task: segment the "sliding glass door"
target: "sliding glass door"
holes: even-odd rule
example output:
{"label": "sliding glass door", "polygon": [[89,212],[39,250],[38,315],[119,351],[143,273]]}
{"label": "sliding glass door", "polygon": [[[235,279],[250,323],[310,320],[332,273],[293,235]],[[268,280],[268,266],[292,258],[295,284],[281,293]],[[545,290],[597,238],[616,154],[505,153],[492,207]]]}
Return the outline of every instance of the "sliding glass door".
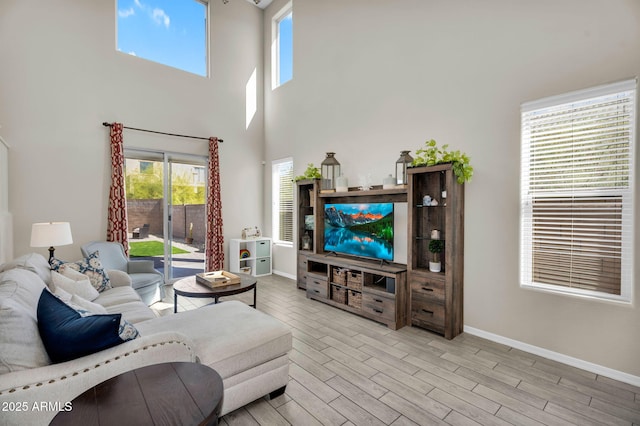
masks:
{"label": "sliding glass door", "polygon": [[205,217],[205,200],[206,194],[205,159],[163,152],[152,152],[128,150],[125,154],[126,158],[125,171],[127,198],[127,208],[130,236],[130,255],[132,259],[153,259],[156,269],[164,273],[166,283],[183,277],[204,271],[204,243],[206,222]]}

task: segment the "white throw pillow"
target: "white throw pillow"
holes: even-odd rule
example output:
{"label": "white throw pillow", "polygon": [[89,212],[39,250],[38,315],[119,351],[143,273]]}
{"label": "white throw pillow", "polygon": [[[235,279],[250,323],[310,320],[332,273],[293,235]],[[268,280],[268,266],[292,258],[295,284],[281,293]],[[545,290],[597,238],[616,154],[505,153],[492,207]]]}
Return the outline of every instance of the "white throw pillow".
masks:
{"label": "white throw pillow", "polygon": [[61,288],[65,291],[73,295],[77,295],[89,301],[95,300],[99,295],[98,291],[92,286],[89,278],[80,273],[69,268],[65,268],[63,274],[53,271],[51,273],[53,283],[56,289]]}
{"label": "white throw pillow", "polygon": [[68,304],[75,309],[78,310],[78,308],[83,309],[93,314],[104,315],[108,314],[106,308],[99,304],[87,300],[75,294],[74,294]]}
{"label": "white throw pillow", "polygon": [[56,287],[54,291],[53,292],[55,295],[66,303],[70,302],[73,296],[73,295],[65,290],[61,287]]}

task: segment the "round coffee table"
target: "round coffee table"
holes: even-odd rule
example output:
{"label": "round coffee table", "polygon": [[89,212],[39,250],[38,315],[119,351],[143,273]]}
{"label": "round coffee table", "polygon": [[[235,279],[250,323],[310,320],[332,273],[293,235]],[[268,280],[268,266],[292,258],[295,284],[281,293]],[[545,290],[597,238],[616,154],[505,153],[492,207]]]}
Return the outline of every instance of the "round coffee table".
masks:
{"label": "round coffee table", "polygon": [[160,425],[217,425],[223,401],[223,382],[218,373],[210,367],[198,363],[174,362],[146,366],[118,375],[91,388],[71,401],[71,411],[60,411],[49,425],[141,425],[145,424]]}
{"label": "round coffee table", "polygon": [[177,281],[173,284],[174,296],[174,313],[177,312],[177,296],[200,298],[214,298],[214,303],[218,303],[219,298],[225,296],[230,296],[252,290],[254,291],[254,295],[252,307],[256,308],[256,302],[257,290],[256,285],[257,281],[256,278],[245,274],[236,274],[242,279],[240,283],[222,287],[211,288],[196,282],[196,276],[187,277]]}

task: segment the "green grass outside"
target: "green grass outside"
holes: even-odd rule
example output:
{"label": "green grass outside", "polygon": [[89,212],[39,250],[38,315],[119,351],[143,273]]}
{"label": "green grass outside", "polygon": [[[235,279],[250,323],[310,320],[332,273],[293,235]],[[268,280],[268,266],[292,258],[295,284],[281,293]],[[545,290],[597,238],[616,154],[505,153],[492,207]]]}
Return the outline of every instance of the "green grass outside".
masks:
{"label": "green grass outside", "polygon": [[[163,242],[159,241],[142,241],[140,242],[129,242],[130,248],[129,253],[130,257],[143,257],[162,256],[164,253],[164,246]],[[189,253],[188,251],[172,246],[172,254],[180,254]]]}

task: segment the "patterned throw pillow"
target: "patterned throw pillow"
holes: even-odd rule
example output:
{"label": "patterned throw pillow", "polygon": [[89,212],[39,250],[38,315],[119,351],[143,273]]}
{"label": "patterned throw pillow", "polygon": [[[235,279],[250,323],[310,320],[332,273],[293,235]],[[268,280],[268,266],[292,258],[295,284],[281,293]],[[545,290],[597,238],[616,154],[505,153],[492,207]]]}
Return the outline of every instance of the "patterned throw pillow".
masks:
{"label": "patterned throw pillow", "polygon": [[37,310],[38,327],[42,341],[49,356],[54,363],[63,362],[91,354],[139,337],[139,333],[135,327],[122,318],[122,314],[95,315],[83,310],[77,311],[52,294],[45,288],[40,297]]}
{"label": "patterned throw pillow", "polygon": [[75,262],[66,262],[56,258],[50,259],[51,270],[58,271],[62,268],[71,268],[89,277],[89,279],[92,285],[99,293],[112,288],[110,282],[109,278],[100,261],[98,251],[96,251],[88,256],[88,257]]}

